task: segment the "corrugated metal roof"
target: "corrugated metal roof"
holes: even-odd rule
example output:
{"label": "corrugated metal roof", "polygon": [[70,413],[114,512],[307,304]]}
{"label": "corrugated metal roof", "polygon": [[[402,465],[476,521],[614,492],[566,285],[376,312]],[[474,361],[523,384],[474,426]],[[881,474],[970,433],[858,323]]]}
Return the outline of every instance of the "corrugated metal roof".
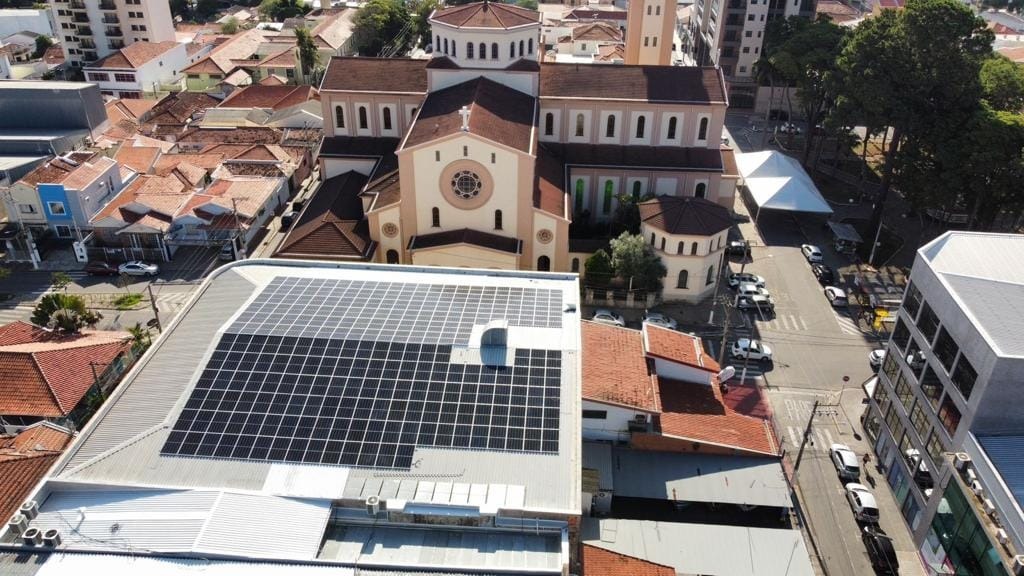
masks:
{"label": "corrugated metal roof", "polygon": [[[768,458],[648,452],[617,448],[612,451],[611,463],[615,496],[698,502],[705,502],[759,506],[790,507],[792,503],[781,465],[778,460]],[[583,465],[588,466],[586,458]]]}
{"label": "corrugated metal roof", "polygon": [[306,500],[224,492],[220,497],[212,514],[195,546],[195,551],[259,558],[294,559],[310,560],[316,557],[330,512],[330,502]]}
{"label": "corrugated metal roof", "polygon": [[987,455],[994,465],[1019,506],[1024,507],[1024,435],[1014,435],[1010,436],[978,436],[977,439]]}
{"label": "corrugated metal roof", "polygon": [[810,576],[815,575],[800,530],[753,528],[735,526],[606,519],[583,518],[581,533],[581,542],[621,554],[672,567],[680,574],[727,574],[731,576]]}

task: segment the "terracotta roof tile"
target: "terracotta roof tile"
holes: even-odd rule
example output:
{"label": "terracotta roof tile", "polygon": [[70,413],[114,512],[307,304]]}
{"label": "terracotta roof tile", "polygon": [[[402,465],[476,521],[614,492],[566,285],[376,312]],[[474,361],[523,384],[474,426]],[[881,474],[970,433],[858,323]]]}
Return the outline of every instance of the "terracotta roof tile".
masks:
{"label": "terracotta roof tile", "polygon": [[31,425],[23,429],[19,433],[8,436],[0,436],[0,461],[9,460],[43,452],[60,452],[73,440],[73,434],[67,429],[44,420]]}
{"label": "terracotta roof tile", "polygon": [[363,92],[417,93],[421,94],[427,92],[427,83],[426,66],[430,60],[420,59],[393,58],[343,57],[332,57],[327,67],[321,86],[321,90],[337,90]]}
{"label": "terracotta roof tile", "polygon": [[519,239],[466,228],[451,230],[414,236],[410,238],[408,250],[417,250],[459,244],[467,244],[517,255],[522,253],[522,243]]}
{"label": "terracotta roof tile", "polygon": [[572,11],[568,14],[566,19],[593,20],[626,20],[628,16],[627,11],[621,10],[598,10],[578,8]]}
{"label": "terracotta roof tile", "polygon": [[327,179],[309,202],[274,256],[286,258],[349,259],[364,259],[370,256],[372,247],[359,195],[367,181],[366,177],[355,172],[349,172]]}
{"label": "terracotta roof tile", "polygon": [[117,152],[114,157],[116,161],[126,166],[139,173],[148,173],[153,166],[160,154],[160,149],[155,147],[134,146],[122,145]]}
{"label": "terracotta roof tile", "polygon": [[564,165],[556,156],[548,151],[545,145],[541,144],[537,156],[535,167],[535,178],[533,202],[533,206],[548,213],[561,217],[566,217],[566,195],[564,183],[565,173]]}
{"label": "terracotta roof tile", "polygon": [[38,166],[21,178],[21,182],[33,186],[40,184],[52,184],[63,183],[74,172],[79,168],[80,163],[85,162],[92,159],[96,154],[90,152],[88,153],[72,153],[69,157],[76,163],[74,164],[66,161],[61,157],[54,158]]}
{"label": "terracotta roof tile", "polygon": [[311,86],[300,86],[284,85],[280,86],[252,85],[236,91],[218,105],[219,108],[266,108],[276,110],[287,108],[307,101],[316,99],[317,91]]}
{"label": "terracotta roof tile", "polygon": [[582,576],[675,576],[677,571],[672,567],[658,564],[641,559],[617,553],[593,545],[583,544],[581,550]]}
{"label": "terracotta roof tile", "polygon": [[777,455],[779,446],[769,421],[737,412],[723,401],[720,389],[715,381],[711,385],[690,383],[659,377],[658,382],[662,413],[655,417],[656,429],[662,434],[671,437],[729,447],[738,450],[767,455]]}
{"label": "terracotta roof tile", "polygon": [[582,397],[586,400],[632,407],[654,413],[660,410],[655,376],[645,356],[643,336],[639,331],[583,321],[581,328],[584,361],[582,375]]}
{"label": "terracotta roof tile", "polygon": [[470,133],[524,151],[529,151],[532,139],[535,98],[484,77],[479,77],[429,94],[407,136],[405,147],[411,147],[462,131],[463,120],[460,111],[464,105],[471,110],[468,123]]}
{"label": "terracotta roof tile", "polygon": [[4,461],[0,462],[0,478],[4,478],[0,485],[0,516],[5,524],[18,509],[34,487],[43,477],[58,458],[60,454],[40,454],[23,458]]}
{"label": "terracotta roof tile", "polygon": [[671,361],[688,365],[706,371],[718,373],[721,369],[717,361],[705,353],[700,338],[678,331],[660,327],[645,323],[643,329],[644,343],[647,354]]}
{"label": "terracotta roof tile", "polygon": [[540,13],[536,11],[509,4],[494,2],[478,2],[437,10],[431,15],[430,20],[440,22],[452,26],[466,28],[499,28],[506,29],[540,23]]}
{"label": "terracotta roof tile", "polygon": [[581,41],[585,40],[589,41],[618,42],[622,41],[622,34],[617,27],[611,25],[603,22],[593,22],[572,28],[572,40]]}
{"label": "terracotta roof tile", "polygon": [[723,145],[721,148],[723,171],[723,177],[728,176],[738,178],[739,174],[738,167],[736,163],[734,149],[728,146]]}
{"label": "terracotta roof tile", "polygon": [[614,66],[565,63],[544,63],[540,71],[540,98],[589,98],[659,102],[699,103],[726,102],[724,80],[717,69],[679,66],[652,66],[624,65]]}
{"label": "terracotta roof tile", "polygon": [[178,138],[178,143],[197,143],[204,144],[227,143],[270,144],[281,144],[283,134],[279,129],[268,127],[241,127],[232,129],[212,128],[193,128],[181,134]]}
{"label": "terracotta roof tile", "polygon": [[369,183],[366,187],[364,194],[370,194],[376,196],[371,206],[371,211],[380,209],[398,203],[401,199],[400,179],[399,172],[395,170]]}
{"label": "terracotta roof tile", "polygon": [[710,236],[729,229],[733,223],[728,209],[718,204],[702,198],[689,197],[660,196],[653,199],[639,203],[639,208],[641,221],[670,234],[681,235]]}
{"label": "terracotta roof tile", "polygon": [[297,60],[295,50],[291,49],[287,49],[277,53],[269,55],[254,65],[257,67],[264,68],[295,68],[297,65]]}
{"label": "terracotta roof tile", "polygon": [[179,43],[172,41],[153,43],[140,41],[131,44],[119,50],[86,68],[137,68],[177,47]]}

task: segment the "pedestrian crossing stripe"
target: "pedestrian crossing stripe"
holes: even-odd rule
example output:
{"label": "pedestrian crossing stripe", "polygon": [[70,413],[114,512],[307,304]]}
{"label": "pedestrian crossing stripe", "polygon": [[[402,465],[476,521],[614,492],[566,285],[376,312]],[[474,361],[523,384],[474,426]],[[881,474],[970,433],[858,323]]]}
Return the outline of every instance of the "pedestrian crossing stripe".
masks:
{"label": "pedestrian crossing stripe", "polygon": [[833,310],[833,314],[838,324],[841,331],[847,334],[854,335],[861,335],[862,333],[857,322],[852,319]]}
{"label": "pedestrian crossing stripe", "polygon": [[792,314],[777,314],[774,318],[768,321],[759,321],[768,329],[774,331],[785,331],[789,332],[798,331],[808,331],[808,326],[801,316]]}
{"label": "pedestrian crossing stripe", "polygon": [[[804,451],[813,450],[827,453],[834,442],[831,431],[826,428],[819,429],[813,427],[807,437],[807,442],[804,447]],[[787,438],[793,451],[798,450],[805,431],[805,429],[799,426],[787,426]]]}

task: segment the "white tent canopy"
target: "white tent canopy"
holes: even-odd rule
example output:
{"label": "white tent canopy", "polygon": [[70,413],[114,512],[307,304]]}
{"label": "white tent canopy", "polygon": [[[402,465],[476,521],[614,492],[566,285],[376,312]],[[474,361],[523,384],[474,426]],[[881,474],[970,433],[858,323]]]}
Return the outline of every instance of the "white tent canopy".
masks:
{"label": "white tent canopy", "polygon": [[828,203],[822,196],[813,181],[797,160],[780,152],[771,150],[741,154],[735,156],[739,172],[759,211],[763,208],[796,212],[806,212],[828,214],[833,212]]}

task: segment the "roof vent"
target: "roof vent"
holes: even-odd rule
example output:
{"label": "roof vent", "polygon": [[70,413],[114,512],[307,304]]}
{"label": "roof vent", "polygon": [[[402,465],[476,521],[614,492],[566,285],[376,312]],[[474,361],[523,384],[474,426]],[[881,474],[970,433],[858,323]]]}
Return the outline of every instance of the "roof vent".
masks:
{"label": "roof vent", "polygon": [[42,541],[44,546],[54,548],[60,546],[62,540],[59,531],[56,529],[48,529],[42,535]]}
{"label": "roof vent", "polygon": [[29,523],[27,518],[23,514],[17,513],[9,520],[8,525],[9,530],[16,536],[22,536],[29,527]]}
{"label": "roof vent", "polygon": [[995,514],[996,510],[995,506],[991,499],[985,498],[983,501],[983,506],[986,513],[991,516]]}
{"label": "roof vent", "polygon": [[368,516],[375,517],[379,513],[380,509],[380,501],[379,497],[375,495],[372,495],[366,498],[365,503]]}
{"label": "roof vent", "polygon": [[1013,559],[1012,565],[1014,576],[1024,576],[1024,555],[1016,555]]}
{"label": "roof vent", "polygon": [[980,498],[984,496],[984,489],[981,483],[977,481],[973,481],[970,486],[975,495]]}
{"label": "roof vent", "polygon": [[1004,545],[1008,543],[1009,538],[1007,532],[1003,529],[998,529],[996,532],[996,537],[999,543]]}
{"label": "roof vent", "polygon": [[955,454],[955,458],[954,463],[956,470],[963,472],[971,462],[971,457],[966,453],[960,452]]}
{"label": "roof vent", "polygon": [[37,528],[32,527],[27,529],[22,535],[23,544],[27,546],[38,546],[42,544],[42,532]]}
{"label": "roof vent", "polygon": [[34,500],[29,500],[22,504],[19,510],[20,513],[30,520],[35,519],[38,515],[39,510],[37,502]]}

